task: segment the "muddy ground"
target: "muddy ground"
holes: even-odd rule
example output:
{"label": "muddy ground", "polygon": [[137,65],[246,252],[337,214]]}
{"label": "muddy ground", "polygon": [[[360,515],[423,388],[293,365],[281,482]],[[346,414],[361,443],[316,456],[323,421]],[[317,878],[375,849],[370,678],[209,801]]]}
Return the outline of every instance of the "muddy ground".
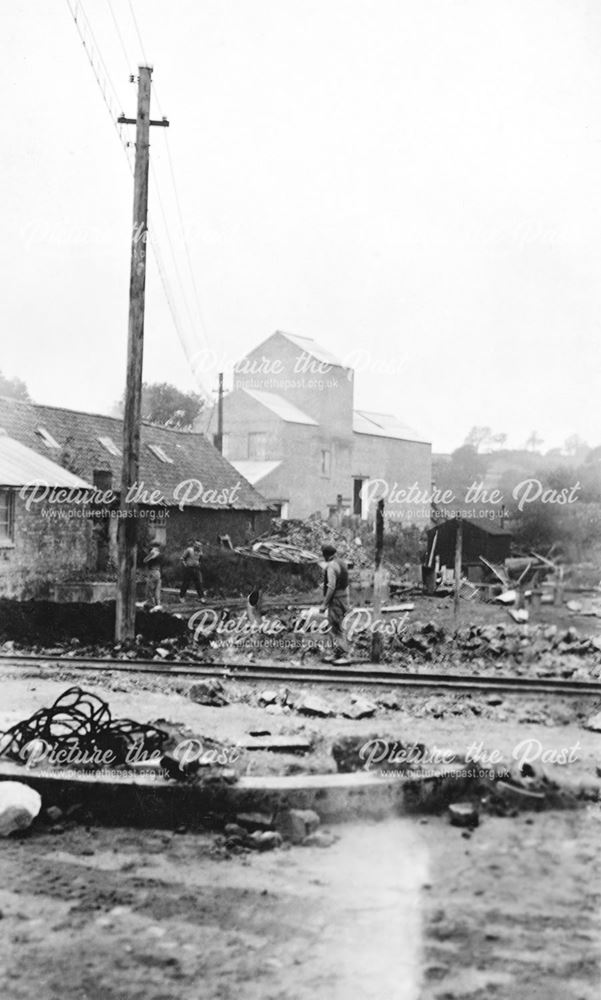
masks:
{"label": "muddy ground", "polygon": [[[267,853],[230,853],[219,835],[86,827],[63,822],[37,825],[23,836],[0,840],[3,877],[0,892],[0,997],[4,1000],[257,1000],[522,1000],[597,1000],[601,992],[601,805],[590,803],[576,810],[500,817],[484,815],[474,832],[451,827],[446,815],[337,826],[338,840],[330,847],[283,847]],[[593,780],[601,767],[601,734],[585,728],[586,720],[601,709],[600,699],[400,691],[396,708],[386,707],[384,689],[357,689],[354,693],[377,703],[372,717],[351,720],[342,714],[350,691],[316,686],[309,693],[325,699],[335,714],[326,718],[306,717],[294,705],[306,688],[278,685],[277,708],[261,702],[263,685],[226,681],[227,704],[221,707],[199,704],[190,697],[191,680],[116,672],[78,671],[64,664],[41,667],[1,665],[0,730],[54,700],[68,685],[79,684],[108,700],[114,715],[180,725],[188,734],[236,743],[253,731],[307,736],[316,748],[308,757],[248,752],[242,758],[241,774],[335,770],[330,743],[340,735],[385,736],[453,749],[459,756],[476,743],[510,761],[525,740],[549,754],[577,746],[576,759],[551,771],[562,781]],[[483,621],[499,620],[498,612],[481,605]]]}
{"label": "muddy ground", "polygon": [[331,848],[294,848],[230,856],[215,836],[74,827],[55,833],[40,829],[0,842],[4,878],[0,896],[0,995],[6,1000],[307,1000],[517,1000],[597,1000],[600,991],[601,811],[596,805],[581,810],[502,818],[486,817],[473,835],[449,826],[444,816],[338,827],[339,839]]}

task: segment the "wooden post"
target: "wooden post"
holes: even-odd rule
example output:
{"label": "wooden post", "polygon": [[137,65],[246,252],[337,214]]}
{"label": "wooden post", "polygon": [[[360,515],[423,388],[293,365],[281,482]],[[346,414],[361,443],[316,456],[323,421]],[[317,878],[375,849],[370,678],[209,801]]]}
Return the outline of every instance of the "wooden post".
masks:
{"label": "wooden post", "polygon": [[128,494],[138,480],[139,462],[144,320],[147,232],[151,67],[139,66],[134,179],[134,196],[130,278],[127,368],[123,436],[123,452],[118,533],[118,574],[115,631],[115,637],[118,642],[135,637],[136,570],[137,564],[137,523]]}
{"label": "wooden post", "polygon": [[218,391],[217,414],[217,432],[213,438],[213,442],[216,449],[221,453],[223,453],[223,373],[219,373],[218,380]]}
{"label": "wooden post", "polygon": [[[384,499],[379,499],[376,512],[375,533],[375,565],[373,587],[373,600],[372,604],[374,621],[379,619],[381,615],[382,598],[385,582],[385,573],[381,565],[383,550],[384,518]],[[383,638],[380,632],[373,631],[371,645],[371,660],[376,663],[381,660],[383,648]]]}
{"label": "wooden post", "polygon": [[456,619],[459,613],[462,565],[462,546],[463,524],[459,518],[457,524],[455,547],[454,578],[454,613]]}

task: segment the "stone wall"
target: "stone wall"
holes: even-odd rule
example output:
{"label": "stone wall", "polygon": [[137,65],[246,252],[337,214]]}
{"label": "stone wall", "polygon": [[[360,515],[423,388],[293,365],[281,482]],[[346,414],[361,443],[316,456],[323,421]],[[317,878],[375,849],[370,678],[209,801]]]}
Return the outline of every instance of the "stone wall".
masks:
{"label": "stone wall", "polygon": [[85,516],[86,508],[73,505],[50,505],[46,503],[32,504],[31,509],[27,510],[25,501],[15,490],[14,497],[14,531],[12,544],[0,546],[0,596],[22,598],[47,596],[55,583],[85,575],[95,564],[95,546],[92,536],[92,522]]}

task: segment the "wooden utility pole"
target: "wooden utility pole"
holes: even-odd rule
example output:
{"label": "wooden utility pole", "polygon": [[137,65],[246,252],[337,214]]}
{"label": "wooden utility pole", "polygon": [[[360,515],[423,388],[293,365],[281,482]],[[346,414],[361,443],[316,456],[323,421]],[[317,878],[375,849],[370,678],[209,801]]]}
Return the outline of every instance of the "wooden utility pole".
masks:
{"label": "wooden utility pole", "polygon": [[219,373],[218,380],[217,422],[217,433],[214,435],[213,440],[215,448],[221,453],[223,453],[223,373]]}
{"label": "wooden utility pole", "polygon": [[462,547],[463,523],[461,519],[457,519],[457,523],[455,543],[454,578],[454,615],[456,619],[459,613],[462,565]]}
{"label": "wooden utility pole", "polygon": [[[375,527],[375,565],[373,585],[373,616],[374,622],[378,621],[381,615],[382,599],[386,581],[386,574],[381,565],[383,552],[384,528],[384,500],[380,499],[377,504]],[[381,660],[383,648],[383,637],[380,631],[373,629],[371,643],[371,660],[376,663]]]}
{"label": "wooden utility pole", "polygon": [[166,119],[155,122],[150,120],[151,67],[139,66],[137,119],[119,117],[119,123],[136,125],[133,220],[131,250],[127,367],[123,435],[123,454],[118,532],[118,572],[115,633],[117,642],[133,638],[135,634],[136,572],[137,564],[137,522],[134,507],[127,494],[138,481],[139,465],[144,320],[146,267],[149,160],[149,125],[169,125]]}

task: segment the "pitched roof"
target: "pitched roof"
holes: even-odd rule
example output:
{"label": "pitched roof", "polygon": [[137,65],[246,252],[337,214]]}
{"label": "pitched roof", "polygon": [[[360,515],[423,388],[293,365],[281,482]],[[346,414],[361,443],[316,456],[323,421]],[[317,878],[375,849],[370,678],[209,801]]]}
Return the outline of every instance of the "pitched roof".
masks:
{"label": "pitched roof", "polygon": [[318,426],[318,422],[306,414],[288,400],[283,397],[273,393],[243,388],[240,391],[244,392],[286,422],[304,424]]}
{"label": "pitched roof", "polygon": [[253,485],[263,479],[281,465],[281,461],[238,460],[240,461],[232,461],[233,467]]}
{"label": "pitched roof", "polygon": [[[40,455],[77,471],[91,482],[95,471],[112,472],[114,491],[119,490],[121,476],[123,424],[119,418],[41,405],[0,397],[0,428]],[[191,497],[186,506],[217,509],[267,510],[266,501],[211,444],[204,435],[168,429],[143,422],[141,428],[140,463],[140,481],[148,491],[159,490],[168,506],[178,504],[173,492],[179,484],[188,480],[196,480],[202,483],[202,493],[209,490],[222,494],[226,502]],[[226,501],[231,490],[232,503]],[[172,461],[162,460],[161,454]]]}
{"label": "pitched roof", "polygon": [[0,487],[20,487],[38,483],[51,488],[82,489],[93,489],[92,485],[64,469],[59,465],[4,433],[0,433]]}
{"label": "pitched roof", "polygon": [[[474,511],[465,510],[460,519],[462,522],[467,523],[489,535],[512,537],[513,533],[509,528],[502,526],[500,519],[493,519],[487,516],[481,516],[480,511],[475,509]],[[434,527],[429,529],[429,534],[435,531],[445,527],[449,530],[448,525],[456,527],[458,518],[451,518],[444,516],[436,519]]]}
{"label": "pitched roof", "polygon": [[275,332],[290,341],[296,346],[319,361],[332,366],[344,368],[350,367],[343,364],[343,362],[334,355],[311,338],[287,333],[279,330]]}
{"label": "pitched roof", "polygon": [[429,443],[426,438],[413,428],[400,422],[394,415],[362,410],[355,410],[353,414],[353,429],[354,433],[384,437],[420,443]]}

